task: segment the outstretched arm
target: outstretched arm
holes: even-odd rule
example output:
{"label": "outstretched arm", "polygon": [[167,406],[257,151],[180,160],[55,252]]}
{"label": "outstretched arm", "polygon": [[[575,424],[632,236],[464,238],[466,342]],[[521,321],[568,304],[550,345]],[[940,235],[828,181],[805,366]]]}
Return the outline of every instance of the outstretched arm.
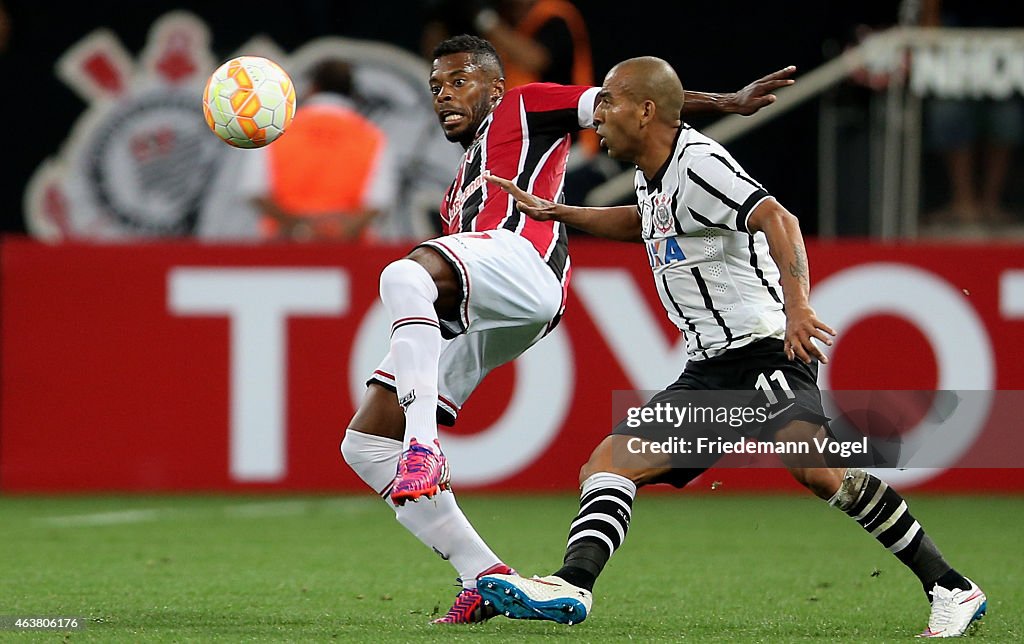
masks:
{"label": "outstretched arm", "polygon": [[723,94],[709,93],[686,90],[682,116],[705,112],[733,113],[750,116],[762,108],[775,102],[776,98],[772,91],[792,84],[796,81],[790,77],[796,70],[796,66],[789,66],[752,82],[737,92]]}
{"label": "outstretched arm", "polygon": [[590,207],[570,206],[553,202],[536,196],[521,189],[510,180],[488,174],[484,178],[489,182],[500,187],[507,192],[516,200],[518,210],[533,219],[540,221],[558,221],[596,236],[619,241],[642,242],[640,218],[636,206]]}
{"label": "outstretched arm", "polygon": [[809,303],[809,270],[806,251],[798,219],[774,199],[769,198],[761,202],[749,216],[746,225],[750,235],[762,230],[767,238],[770,253],[780,271],[787,325],[784,349],[790,360],[797,358],[806,363],[810,363],[813,357],[823,363],[828,363],[827,357],[810,339],[816,338],[829,347],[836,332],[825,323],[819,320]]}

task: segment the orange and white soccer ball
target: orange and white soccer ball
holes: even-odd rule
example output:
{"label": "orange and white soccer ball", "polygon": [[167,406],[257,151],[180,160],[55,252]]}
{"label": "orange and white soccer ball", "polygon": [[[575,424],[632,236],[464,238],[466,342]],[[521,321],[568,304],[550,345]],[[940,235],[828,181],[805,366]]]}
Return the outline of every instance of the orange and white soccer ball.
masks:
{"label": "orange and white soccer ball", "polygon": [[239,148],[259,148],[271,143],[283,134],[293,119],[296,107],[296,96],[292,80],[279,65],[265,58],[253,56],[242,56],[227,61],[212,74],[205,87],[203,97],[203,109],[206,122],[212,131],[226,143]]}

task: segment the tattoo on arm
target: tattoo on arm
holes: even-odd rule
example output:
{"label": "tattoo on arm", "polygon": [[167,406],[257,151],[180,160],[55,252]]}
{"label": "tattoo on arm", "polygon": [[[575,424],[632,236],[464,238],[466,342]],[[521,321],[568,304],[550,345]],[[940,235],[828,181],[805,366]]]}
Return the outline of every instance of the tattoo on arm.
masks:
{"label": "tattoo on arm", "polygon": [[805,250],[800,244],[795,244],[793,248],[793,258],[789,265],[789,269],[790,275],[798,280],[801,284],[809,285],[808,267]]}

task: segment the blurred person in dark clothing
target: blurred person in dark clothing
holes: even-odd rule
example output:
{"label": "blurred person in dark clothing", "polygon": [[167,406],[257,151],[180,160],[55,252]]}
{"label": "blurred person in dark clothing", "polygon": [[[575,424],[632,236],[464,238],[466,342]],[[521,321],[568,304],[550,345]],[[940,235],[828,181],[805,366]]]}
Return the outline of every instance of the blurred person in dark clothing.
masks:
{"label": "blurred person in dark clothing", "polygon": [[[1003,209],[1002,201],[1014,150],[1024,141],[1024,110],[1019,96],[1005,99],[984,98],[934,98],[926,105],[928,147],[941,153],[948,173],[950,189],[950,202],[938,216],[958,223],[988,225],[1006,223],[1013,218]],[[987,28],[1006,28],[1024,25],[1024,12],[1019,3],[985,0],[923,0],[921,24],[928,27]]]}

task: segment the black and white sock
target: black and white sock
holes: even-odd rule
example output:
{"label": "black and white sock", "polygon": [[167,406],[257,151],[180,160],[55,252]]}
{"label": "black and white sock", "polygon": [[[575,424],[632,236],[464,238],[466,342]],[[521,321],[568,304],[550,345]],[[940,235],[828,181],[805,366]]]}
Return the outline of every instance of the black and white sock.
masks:
{"label": "black and white sock", "polygon": [[570,526],[567,548],[562,567],[555,575],[576,586],[592,591],[597,578],[613,553],[623,542],[629,527],[632,504],[638,488],[631,480],[616,474],[602,472],[590,476],[581,487],[580,511]]}
{"label": "black and white sock", "polygon": [[946,562],[941,553],[919,523],[909,511],[906,501],[882,480],[867,472],[850,468],[839,491],[830,499],[829,503],[843,510],[916,574],[924,587],[926,594],[937,583],[947,588],[970,589],[970,584]]}

